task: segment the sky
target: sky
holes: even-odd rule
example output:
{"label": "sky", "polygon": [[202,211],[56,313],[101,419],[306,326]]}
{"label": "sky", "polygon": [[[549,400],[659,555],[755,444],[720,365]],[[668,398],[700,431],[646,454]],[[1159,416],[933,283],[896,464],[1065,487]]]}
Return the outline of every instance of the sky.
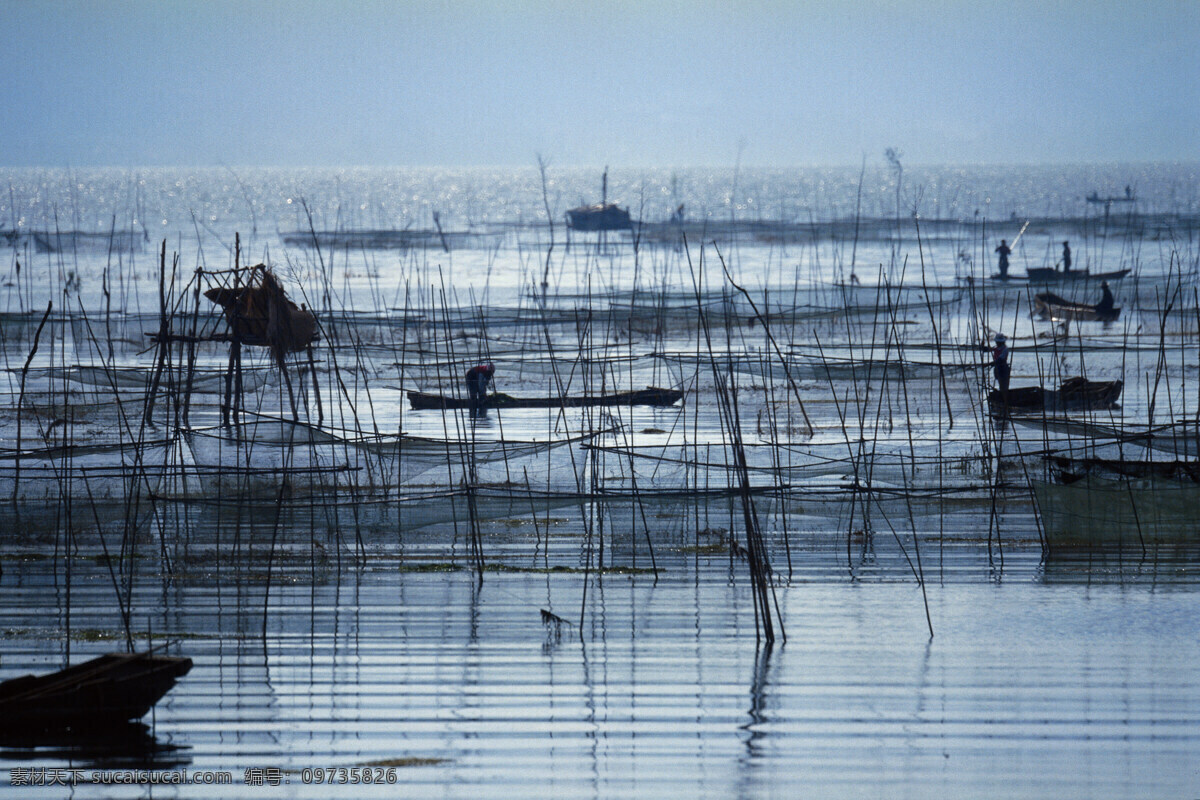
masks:
{"label": "sky", "polygon": [[1200,160],[1200,0],[902,0],[544,1],[200,0],[0,0],[0,109],[0,166],[532,166],[539,156],[559,166],[670,167],[707,166],[855,166],[893,146],[912,164],[1029,164]]}

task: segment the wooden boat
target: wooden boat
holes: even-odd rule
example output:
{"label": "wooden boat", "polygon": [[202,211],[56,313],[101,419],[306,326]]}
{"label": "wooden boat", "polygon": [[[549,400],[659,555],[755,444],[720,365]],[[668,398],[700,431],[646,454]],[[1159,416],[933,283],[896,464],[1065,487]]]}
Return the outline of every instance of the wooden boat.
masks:
{"label": "wooden boat", "polygon": [[566,213],[569,227],[578,231],[600,231],[627,230],[632,228],[632,222],[628,210],[619,208],[615,203],[602,203],[587,206],[583,206],[568,210]]}
{"label": "wooden boat", "polygon": [[1087,203],[1109,205],[1115,203],[1129,203],[1136,202],[1136,198],[1133,194],[1131,189],[1127,187],[1126,192],[1124,196],[1108,196],[1102,197],[1095,191],[1091,192],[1085,199]]}
{"label": "wooden boat", "polygon": [[1147,547],[1166,545],[1200,545],[1200,486],[1193,481],[1157,477],[1108,479],[1090,475],[1071,483],[1031,482],[1046,538],[1047,549],[1051,551],[1073,549]]}
{"label": "wooden boat", "polygon": [[1101,280],[1114,281],[1122,279],[1132,271],[1128,268],[1097,273],[1090,273],[1088,269],[1065,271],[1060,271],[1052,267],[1028,268],[1025,273],[1029,283],[1064,283],[1080,281],[1097,281]]}
{"label": "wooden boat", "polygon": [[992,415],[1005,416],[1013,412],[1037,413],[1074,410],[1095,410],[1113,408],[1121,394],[1123,382],[1119,380],[1103,382],[1088,381],[1080,377],[1072,377],[1062,383],[1058,390],[1048,390],[1041,387],[1010,387],[1006,399],[998,388],[989,392],[988,401]]}
{"label": "wooden boat", "polygon": [[7,734],[22,731],[104,728],[141,718],[193,665],[190,658],[163,656],[144,652],[131,654],[108,654],[49,675],[17,677],[0,684],[0,728]]}
{"label": "wooden boat", "polygon": [[1088,304],[1071,302],[1054,293],[1044,292],[1034,296],[1035,307],[1042,319],[1084,321],[1095,321],[1110,322],[1114,321],[1119,317],[1121,309],[1116,307],[1106,311],[1100,310],[1097,306]]}
{"label": "wooden boat", "polygon": [[[673,405],[682,399],[683,393],[679,391],[652,387],[642,390],[602,395],[590,395],[536,398],[516,397],[501,393],[487,395],[485,406],[490,409],[582,407],[589,406],[629,406],[640,405],[665,407]],[[413,410],[448,409],[467,409],[471,405],[467,397],[456,397],[413,391],[408,391],[407,396]]]}

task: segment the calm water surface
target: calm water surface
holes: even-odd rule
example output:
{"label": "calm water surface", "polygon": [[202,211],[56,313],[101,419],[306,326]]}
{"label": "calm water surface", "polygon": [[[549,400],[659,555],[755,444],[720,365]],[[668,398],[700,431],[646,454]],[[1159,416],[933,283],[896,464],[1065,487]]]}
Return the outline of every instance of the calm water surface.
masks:
{"label": "calm water surface", "polygon": [[[1197,269],[1195,164],[1136,167],[906,170],[905,204],[950,224],[933,241],[889,240],[897,186],[886,168],[868,175],[862,212],[877,223],[860,243],[839,234],[783,242],[749,237],[719,245],[732,273],[767,307],[801,307],[814,315],[777,319],[773,344],[747,319],[716,333],[715,348],[748,357],[783,350],[946,360],[948,379],[911,376],[902,382],[805,376],[798,385],[816,434],[794,438],[800,410],[780,376],[739,373],[742,424],[759,480],[779,490],[757,496],[786,641],[759,642],[740,508],[727,497],[682,498],[670,489],[731,486],[722,458],[693,474],[681,463],[726,443],[695,305],[698,290],[717,303],[725,280],[712,241],[695,248],[566,245],[559,225],[546,307],[531,305],[550,243],[536,171],[11,171],[0,217],[20,230],[143,231],[142,246],[116,253],[81,235],[73,252],[42,253],[31,235],[7,244],[0,347],[9,401],[0,412],[5,481],[15,452],[70,442],[102,451],[72,451],[80,476],[25,471],[26,496],[0,509],[0,679],[51,671],[126,645],[118,596],[128,598],[131,637],[193,659],[194,667],[138,727],[98,741],[0,743],[0,797],[868,797],[1200,798],[1200,568],[1195,553],[1106,554],[1046,560],[1020,457],[1040,464],[1041,431],[1020,440],[983,418],[981,341],[1001,329],[1014,341],[1013,385],[1079,374],[1126,381],[1121,405],[1100,421],[1156,421],[1196,407],[1195,302],[1170,319],[1161,313],[1163,292]],[[173,431],[169,405],[142,429],[139,390],[79,381],[77,367],[148,369],[147,333],[157,329],[159,245],[180,254],[176,299],[199,266],[210,280],[232,265],[235,231],[251,264],[264,259],[331,325],[315,353],[322,400],[300,387],[300,412],[332,429],[462,439],[463,419],[406,410],[403,391],[455,388],[465,361],[495,360],[502,392],[544,395],[562,386],[677,386],[688,394],[681,408],[607,414],[507,411],[469,429],[481,440],[547,440],[610,428],[608,447],[689,448],[676,464],[634,461],[617,448],[588,466],[580,444],[477,468],[486,491],[473,500],[485,570],[478,579],[462,471],[443,464],[407,484],[345,444],[311,448],[294,464],[279,446],[241,465],[265,470],[268,491],[241,503],[230,486],[149,501],[129,529],[117,445]],[[943,284],[991,272],[996,238],[1016,235],[1026,214],[1049,220],[1025,236],[1016,267],[1051,266],[1068,228],[1081,266],[1135,269],[1151,282],[1121,284],[1119,325],[1077,332],[1061,350],[1043,347],[1053,326],[1032,317],[1024,290],[970,292],[934,309],[923,300],[895,315],[823,314],[832,284],[856,266],[868,280]],[[659,221],[683,201],[691,219],[839,220],[855,213],[858,170],[830,171],[713,173],[612,174],[611,196]],[[435,210],[450,230],[497,234],[494,247],[315,252],[281,237],[307,228],[306,203],[318,229],[428,227]],[[232,786],[22,786],[11,770],[131,768],[229,771]],[[1108,229],[1086,192],[1117,193],[1131,183],[1146,214],[1191,215],[1183,231]],[[595,196],[599,176],[564,170],[549,188],[555,214]],[[49,299],[57,304],[26,386],[40,416],[15,411],[35,326]],[[321,770],[359,768],[394,777],[395,784],[316,785]],[[279,381],[248,393],[250,410],[280,415],[289,406]],[[220,420],[213,390],[193,403],[193,427]],[[200,366],[222,370],[228,355],[223,343],[200,351]],[[216,440],[192,439],[181,464],[208,447],[226,469]],[[873,483],[868,523],[854,481]],[[134,555],[118,559],[124,532],[137,532]],[[989,492],[997,437],[1001,491]],[[280,785],[247,785],[261,768]],[[856,474],[850,453],[876,471]],[[285,472],[295,493],[274,491]],[[247,367],[272,369],[257,352]]]}
{"label": "calm water surface", "polygon": [[[1192,562],[1097,559],[1043,563],[1037,549],[1009,544],[1002,570],[981,544],[923,545],[932,640],[918,587],[894,543],[880,537],[868,553],[856,542],[851,559],[830,534],[811,534],[793,541],[793,578],[777,586],[788,641],[758,648],[745,565],[719,546],[695,550],[696,534],[664,532],[655,551],[661,575],[612,573],[589,579],[581,631],[582,574],[545,570],[544,534],[505,520],[484,526],[491,569],[482,580],[444,555],[455,550],[454,535],[430,529],[393,542],[367,541],[365,560],[276,563],[264,630],[264,565],[197,557],[173,579],[147,574],[134,598],[134,629],[195,660],[195,666],[149,717],[155,745],[101,756],[85,747],[2,751],[10,766],[97,768],[131,764],[233,772],[233,787],[157,787],[152,796],[396,796],[396,786],[321,788],[303,783],[308,768],[394,765],[401,796],[831,796],[1154,797],[1194,795],[1200,788],[1197,571]],[[57,668],[66,652],[61,632],[70,627],[72,660],[120,646],[95,639],[120,633],[110,579],[94,560],[74,559],[69,619],[63,578],[55,580],[52,560],[6,557],[0,621],[5,629],[4,676]],[[246,768],[282,768],[286,786],[254,788],[243,785]],[[150,796],[149,789],[78,786],[73,797]],[[0,785],[4,797],[67,796],[61,790]],[[573,545],[561,530],[552,532],[550,562],[563,562]],[[544,622],[543,608],[563,621]]]}

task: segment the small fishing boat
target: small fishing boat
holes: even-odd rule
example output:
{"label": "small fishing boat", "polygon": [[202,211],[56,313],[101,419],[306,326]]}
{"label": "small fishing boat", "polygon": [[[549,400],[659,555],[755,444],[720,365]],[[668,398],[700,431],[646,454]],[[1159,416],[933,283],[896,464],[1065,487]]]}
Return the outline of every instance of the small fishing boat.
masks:
{"label": "small fishing boat", "polygon": [[117,725],[143,717],[194,664],[190,658],[165,656],[144,652],[129,654],[108,654],[48,675],[41,676],[27,675],[0,683],[0,729],[6,734],[28,731],[96,729]]}
{"label": "small fishing boat", "polygon": [[614,203],[603,203],[578,207],[566,212],[569,227],[578,231],[599,231],[628,230],[632,228],[632,221],[628,210],[620,208]]}
{"label": "small fishing boat", "polygon": [[[485,400],[485,407],[491,409],[583,407],[596,406],[631,406],[640,405],[662,407],[672,406],[684,397],[681,391],[651,387],[647,389],[603,395],[583,395],[534,398],[526,397],[515,397],[501,393],[489,394]],[[448,409],[466,409],[471,407],[471,401],[465,397],[456,397],[413,391],[407,391],[407,397],[413,410]]]}
{"label": "small fishing boat", "polygon": [[1036,310],[1043,319],[1060,320],[1113,322],[1119,317],[1121,309],[1116,307],[1107,310],[1103,310],[1095,305],[1071,302],[1060,296],[1049,292],[1036,294],[1034,300]]}
{"label": "small fishing boat", "polygon": [[1097,273],[1091,273],[1088,269],[1065,271],[1060,271],[1052,267],[1045,267],[1041,268],[1028,268],[1025,273],[1029,283],[1064,283],[1086,281],[1097,281],[1101,280],[1114,281],[1122,279],[1132,271],[1128,268]]}
{"label": "small fishing boat", "polygon": [[1107,196],[1101,197],[1098,192],[1094,191],[1089,194],[1085,199],[1087,203],[1109,205],[1115,203],[1129,203],[1136,202],[1136,198],[1130,187],[1126,187],[1125,196]]}
{"label": "small fishing boat", "polygon": [[1123,382],[1119,380],[1102,382],[1088,381],[1081,377],[1072,377],[1062,383],[1058,390],[1048,390],[1040,386],[1028,387],[1011,387],[1005,396],[998,388],[989,392],[988,401],[991,413],[995,416],[1005,416],[1014,412],[1036,413],[1077,410],[1098,410],[1111,408],[1115,406],[1123,388]]}

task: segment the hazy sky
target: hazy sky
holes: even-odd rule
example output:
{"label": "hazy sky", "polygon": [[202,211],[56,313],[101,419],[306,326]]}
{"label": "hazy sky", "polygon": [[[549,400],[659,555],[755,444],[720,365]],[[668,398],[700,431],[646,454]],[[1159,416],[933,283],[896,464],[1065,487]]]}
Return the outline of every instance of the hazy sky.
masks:
{"label": "hazy sky", "polygon": [[311,0],[154,0],[146,2],[0,0],[0,109],[0,166],[297,165],[532,165],[539,152],[556,165],[695,166],[742,164],[762,166],[855,165],[894,145],[911,164],[1200,160],[1200,0],[1044,0],[712,2],[490,1],[478,2]]}

